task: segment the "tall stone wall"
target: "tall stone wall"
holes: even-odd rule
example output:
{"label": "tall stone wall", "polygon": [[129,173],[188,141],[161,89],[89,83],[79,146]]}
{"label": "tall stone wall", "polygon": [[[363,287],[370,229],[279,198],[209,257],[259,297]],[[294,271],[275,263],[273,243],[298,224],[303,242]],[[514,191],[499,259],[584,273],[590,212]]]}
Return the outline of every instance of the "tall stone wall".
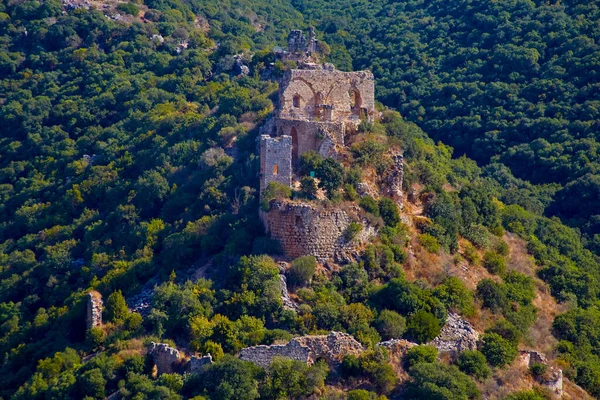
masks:
{"label": "tall stone wall", "polygon": [[396,203],[400,208],[403,206],[403,156],[399,154],[392,156],[393,163],[386,175],[386,185],[388,194]]}
{"label": "tall stone wall", "polygon": [[332,332],[328,335],[324,335],[306,336],[294,338],[285,345],[273,345],[269,346],[263,345],[246,348],[240,352],[240,359],[252,362],[266,369],[271,363],[274,357],[279,356],[297,360],[307,364],[311,365],[319,359],[323,359],[332,366],[338,366],[342,361],[344,356],[350,354],[358,356],[365,350],[363,346],[351,336],[345,333],[336,332]]}
{"label": "tall stone wall", "polygon": [[152,357],[154,364],[156,365],[158,374],[168,373],[172,373],[179,369],[180,365],[182,362],[182,357],[179,351],[175,348],[171,347],[167,344],[163,343],[158,343],[152,342],[148,350],[148,352]]}
{"label": "tall stone wall", "polygon": [[349,259],[348,254],[352,252],[357,245],[367,240],[376,234],[375,230],[363,223],[363,229],[353,241],[347,241],[345,235],[347,229],[352,220],[346,211],[337,208],[323,209],[309,203],[286,201],[272,201],[268,212],[261,212],[261,218],[268,233],[281,244],[284,254],[290,258],[311,255],[321,262],[330,259],[345,260]]}
{"label": "tall stone wall", "polygon": [[323,118],[326,114],[331,113],[329,118],[334,121],[358,121],[358,117],[361,113],[372,122],[375,116],[374,95],[374,75],[369,71],[346,72],[325,68],[321,69],[292,69],[285,75],[281,84],[280,97],[280,116],[294,115],[298,119],[307,118],[305,119]]}
{"label": "tall stone wall", "polygon": [[268,135],[261,135],[260,140],[260,186],[261,192],[267,187],[269,183],[275,181],[283,184],[287,186],[291,186],[292,170],[292,138],[289,136],[284,136],[273,138]]}
{"label": "tall stone wall", "polygon": [[102,326],[102,320],[103,304],[102,295],[98,292],[94,290],[87,294],[87,312],[86,325],[88,330],[92,328]]}
{"label": "tall stone wall", "polygon": [[345,127],[343,123],[338,121],[334,122],[276,118],[274,122],[275,130],[278,136],[287,135],[292,138],[292,162],[296,162],[303,153],[313,150],[319,152],[322,156],[327,157],[334,154],[328,150],[322,150],[325,141],[329,141],[334,146],[344,146],[344,139]]}

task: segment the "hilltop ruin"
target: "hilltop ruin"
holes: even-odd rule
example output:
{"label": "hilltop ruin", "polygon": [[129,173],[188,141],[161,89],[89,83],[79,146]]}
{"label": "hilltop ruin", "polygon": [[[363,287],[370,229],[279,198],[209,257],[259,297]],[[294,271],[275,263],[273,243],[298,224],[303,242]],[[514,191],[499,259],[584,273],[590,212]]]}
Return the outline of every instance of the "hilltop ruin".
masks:
{"label": "hilltop ruin", "polygon": [[[337,70],[332,64],[321,64],[317,62],[315,54],[317,43],[312,27],[307,40],[301,31],[294,30],[289,34],[287,52],[280,51],[278,55],[283,59],[297,62],[298,67],[286,72],[280,82],[279,105],[273,116],[261,130],[260,143],[260,186],[261,194],[272,181],[292,188],[297,180],[295,174],[301,155],[309,151],[315,151],[325,158],[343,159],[342,155],[348,152],[347,140],[353,136],[362,122],[373,123],[376,117],[373,74],[369,71],[345,72]],[[279,201],[271,204],[270,211],[260,213],[266,231],[281,243],[284,254],[292,258],[311,254],[321,261],[328,259],[347,259],[355,245],[364,242],[377,232],[365,223],[356,240],[349,242],[344,235],[351,222],[359,220],[358,214],[335,208],[325,210],[307,202],[297,201]],[[390,193],[400,201],[402,190],[402,156],[394,158]]]}

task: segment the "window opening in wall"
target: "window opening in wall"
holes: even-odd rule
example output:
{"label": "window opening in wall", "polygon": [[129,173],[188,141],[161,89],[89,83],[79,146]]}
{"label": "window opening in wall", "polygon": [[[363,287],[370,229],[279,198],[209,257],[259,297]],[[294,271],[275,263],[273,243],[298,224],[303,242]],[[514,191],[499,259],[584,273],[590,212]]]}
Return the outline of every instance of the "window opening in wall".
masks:
{"label": "window opening in wall", "polygon": [[295,224],[297,228],[301,228],[302,226],[302,220],[301,216],[296,216],[295,219]]}
{"label": "window opening in wall", "polygon": [[300,107],[300,102],[301,98],[300,95],[296,94],[293,98],[293,107],[298,108]]}
{"label": "window opening in wall", "polygon": [[350,108],[353,113],[357,115],[359,115],[361,111],[362,104],[362,100],[359,92],[355,89],[351,89],[349,92],[350,100]]}
{"label": "window opening in wall", "polygon": [[278,166],[276,163],[273,167],[273,173],[274,175],[278,175]]}

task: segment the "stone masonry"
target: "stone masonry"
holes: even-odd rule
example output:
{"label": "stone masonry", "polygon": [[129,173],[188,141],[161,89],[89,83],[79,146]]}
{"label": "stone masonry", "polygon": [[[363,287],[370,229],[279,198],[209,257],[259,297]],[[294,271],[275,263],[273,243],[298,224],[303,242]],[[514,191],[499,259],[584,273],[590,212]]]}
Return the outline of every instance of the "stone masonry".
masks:
{"label": "stone masonry", "polygon": [[273,345],[269,346],[263,345],[246,348],[241,351],[240,355],[240,359],[252,362],[259,366],[266,368],[270,365],[274,357],[279,356],[288,358],[302,362],[311,365],[319,359],[324,359],[329,365],[334,367],[340,364],[344,356],[350,354],[358,356],[365,350],[363,346],[351,336],[345,333],[336,332],[332,332],[328,335],[305,336],[293,338],[291,341],[284,345]]}
{"label": "stone masonry", "polygon": [[156,365],[158,374],[172,373],[176,370],[178,370],[182,363],[183,358],[178,350],[164,343],[158,343],[152,342],[149,348],[148,352],[152,357],[154,364]]}
{"label": "stone masonry", "polygon": [[429,344],[437,348],[440,353],[450,353],[451,356],[456,356],[465,350],[473,350],[477,349],[477,343],[479,339],[479,334],[470,323],[455,313],[449,313],[446,322],[439,335],[431,342]]}
{"label": "stone masonry", "polygon": [[282,136],[277,138],[273,138],[267,135],[260,136],[260,187],[261,191],[265,189],[270,182],[278,182],[287,186],[291,186],[292,172],[291,158],[292,146],[292,138],[289,136]]}
{"label": "stone masonry", "polygon": [[399,207],[403,207],[403,201],[402,197],[403,193],[403,156],[399,154],[393,156],[393,162],[392,166],[388,172],[386,177],[389,196],[394,200]]}
{"label": "stone masonry", "polygon": [[87,315],[86,324],[88,330],[95,327],[102,327],[102,318],[103,306],[102,295],[98,292],[94,290],[87,294]]}
{"label": "stone masonry", "polygon": [[535,364],[541,364],[547,367],[546,373],[543,375],[535,378],[538,383],[552,394],[553,398],[562,398],[563,394],[563,375],[562,370],[549,365],[547,358],[542,353],[532,350],[520,350],[519,353],[518,363],[523,368],[528,369]]}
{"label": "stone masonry", "polygon": [[292,258],[308,255],[313,255],[318,261],[322,262],[328,259],[349,259],[344,254],[352,251],[357,245],[367,240],[376,234],[373,228],[365,224],[357,238],[350,242],[346,240],[345,233],[352,220],[346,211],[337,208],[331,209],[320,209],[315,205],[308,203],[285,201],[272,201],[268,212],[260,212],[266,230],[271,236],[279,241],[286,256]]}

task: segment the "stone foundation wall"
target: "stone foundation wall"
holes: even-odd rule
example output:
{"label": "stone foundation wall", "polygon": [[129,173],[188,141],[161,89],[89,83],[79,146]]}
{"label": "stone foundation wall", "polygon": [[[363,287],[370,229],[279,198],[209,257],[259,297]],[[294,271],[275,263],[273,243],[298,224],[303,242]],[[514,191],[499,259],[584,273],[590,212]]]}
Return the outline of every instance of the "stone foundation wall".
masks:
{"label": "stone foundation wall", "polygon": [[359,355],[366,349],[351,336],[347,334],[338,332],[332,332],[328,335],[305,336],[294,338],[285,345],[275,345],[267,346],[263,345],[246,348],[241,351],[240,355],[240,359],[252,362],[266,369],[271,363],[274,357],[279,356],[288,358],[302,362],[311,365],[319,359],[323,359],[332,366],[338,366],[347,354]]}
{"label": "stone foundation wall", "polygon": [[175,348],[171,347],[167,344],[163,343],[158,343],[152,342],[147,352],[152,356],[155,365],[156,365],[158,374],[168,373],[172,373],[180,367],[182,362],[182,357],[179,351]]}
{"label": "stone foundation wall", "polygon": [[87,294],[87,314],[86,325],[88,330],[92,328],[102,326],[102,320],[103,304],[102,295],[96,291],[92,291]]}
{"label": "stone foundation wall", "polygon": [[363,231],[351,242],[346,241],[345,234],[347,229],[352,220],[346,211],[334,208],[330,209],[320,209],[309,203],[285,201],[273,201],[268,212],[261,212],[261,218],[265,226],[266,231],[275,239],[279,241],[286,256],[292,258],[309,255],[314,256],[318,261],[322,262],[328,259],[345,260],[349,259],[348,254],[353,252],[356,246],[376,234],[374,229],[363,224]]}

